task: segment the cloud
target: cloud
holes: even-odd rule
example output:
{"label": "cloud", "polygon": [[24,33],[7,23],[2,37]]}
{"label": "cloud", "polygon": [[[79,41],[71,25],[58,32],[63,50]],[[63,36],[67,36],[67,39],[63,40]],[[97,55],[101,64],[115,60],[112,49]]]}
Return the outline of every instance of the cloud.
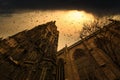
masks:
{"label": "cloud", "polygon": [[88,12],[90,12],[100,15],[108,13],[115,14],[119,14],[120,12],[120,4],[119,6],[120,0],[91,0],[93,1],[89,0],[0,0],[0,5],[1,9],[13,9],[11,10],[18,9],[32,9],[36,10],[34,9],[47,10],[53,10],[60,9],[58,10],[62,9],[61,10],[65,9],[69,9],[72,10],[70,9],[84,10]]}

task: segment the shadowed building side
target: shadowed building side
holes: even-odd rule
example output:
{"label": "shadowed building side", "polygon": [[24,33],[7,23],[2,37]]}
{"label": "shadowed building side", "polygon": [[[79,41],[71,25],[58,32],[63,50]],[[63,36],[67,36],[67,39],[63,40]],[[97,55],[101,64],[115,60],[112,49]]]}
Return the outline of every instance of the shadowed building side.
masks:
{"label": "shadowed building side", "polygon": [[105,26],[101,29],[86,37],[72,45],[68,47],[67,46],[61,50],[57,53],[57,58],[61,58],[65,60],[64,67],[65,65],[64,73],[65,71],[65,80],[119,80],[120,78],[120,39],[120,21],[112,21],[111,23]]}
{"label": "shadowed building side", "polygon": [[6,39],[0,40],[0,79],[3,80],[55,80],[56,78],[56,55],[57,51],[58,41],[59,32],[57,30],[57,26],[56,28],[55,22],[52,21],[45,24],[41,25],[40,25],[30,30],[26,30],[18,33]]}

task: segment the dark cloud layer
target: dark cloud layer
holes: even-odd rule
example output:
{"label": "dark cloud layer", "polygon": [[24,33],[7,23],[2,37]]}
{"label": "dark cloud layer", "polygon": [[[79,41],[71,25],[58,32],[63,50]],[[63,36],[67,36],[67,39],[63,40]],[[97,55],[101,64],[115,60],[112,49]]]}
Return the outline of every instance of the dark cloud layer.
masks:
{"label": "dark cloud layer", "polygon": [[[7,11],[10,12],[13,10],[16,9],[37,9],[46,10],[53,9],[51,10],[62,9],[73,9],[84,10],[89,12],[98,13],[96,14],[108,13],[108,12],[112,14],[116,13],[119,14],[120,12],[120,0],[0,0],[0,8],[3,10],[8,9]],[[6,11],[1,11],[1,13],[5,13]],[[10,9],[11,11],[9,11]]]}

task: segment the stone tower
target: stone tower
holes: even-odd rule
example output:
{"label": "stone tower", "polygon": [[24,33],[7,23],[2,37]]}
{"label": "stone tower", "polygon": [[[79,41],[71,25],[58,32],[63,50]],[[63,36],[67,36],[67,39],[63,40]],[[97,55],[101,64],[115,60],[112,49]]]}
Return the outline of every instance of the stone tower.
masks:
{"label": "stone tower", "polygon": [[6,39],[1,39],[0,42],[0,80],[55,80],[56,78],[56,57],[57,49],[58,37],[59,33],[57,30],[57,26],[56,28],[55,22],[52,21],[45,24],[41,25],[40,25],[30,30],[26,30],[18,33]]}

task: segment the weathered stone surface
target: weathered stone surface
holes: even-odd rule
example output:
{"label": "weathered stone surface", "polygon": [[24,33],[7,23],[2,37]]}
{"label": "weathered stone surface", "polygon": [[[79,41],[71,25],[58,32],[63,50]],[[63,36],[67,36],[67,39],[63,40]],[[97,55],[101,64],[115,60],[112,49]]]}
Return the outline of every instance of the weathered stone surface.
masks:
{"label": "weathered stone surface", "polygon": [[45,24],[41,25],[40,25],[30,30],[26,30],[18,33],[14,35],[9,37],[10,38],[4,39],[5,40],[0,39],[0,80],[55,80],[56,72],[56,57],[58,41],[59,32],[57,30],[57,26],[56,28],[55,22],[52,21]]}
{"label": "weathered stone surface", "polygon": [[62,58],[65,62],[64,67],[65,65],[65,71],[64,69],[65,75],[65,80],[120,80],[120,21],[114,21],[109,24],[105,26],[100,30],[102,31],[98,31],[88,36],[74,44],[68,47],[66,47],[61,50],[57,53],[57,58]]}

